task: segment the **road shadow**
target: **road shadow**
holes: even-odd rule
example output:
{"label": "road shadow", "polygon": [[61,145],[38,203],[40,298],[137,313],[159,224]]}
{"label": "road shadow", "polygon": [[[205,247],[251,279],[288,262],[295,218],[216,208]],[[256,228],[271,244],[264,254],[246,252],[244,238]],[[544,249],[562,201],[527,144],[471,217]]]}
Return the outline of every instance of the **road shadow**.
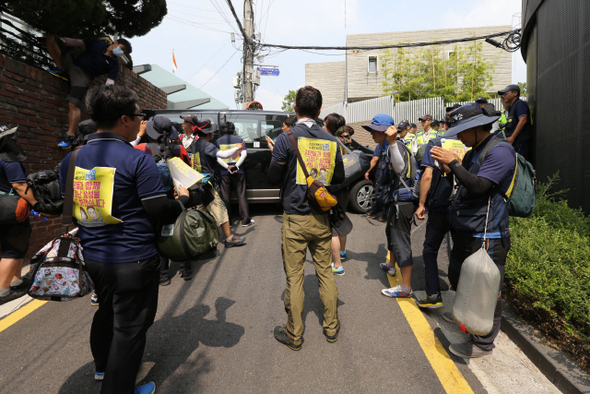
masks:
{"label": "road shadow", "polygon": [[380,267],[379,264],[386,261],[387,251],[384,243],[378,245],[378,248],[376,252],[370,252],[358,253],[348,249],[346,253],[347,255],[347,260],[353,260],[366,262],[366,273],[364,279],[371,280],[379,280],[385,288],[389,286],[387,275]]}
{"label": "road shadow", "polygon": [[[305,324],[308,314],[313,313],[316,317],[321,328],[323,322],[324,308],[319,293],[319,283],[317,277],[315,274],[308,274],[304,276],[303,290],[305,294],[302,319]],[[339,298],[337,303],[338,307],[346,304]],[[284,301],[285,293],[285,289],[281,295],[281,300]],[[313,266],[313,262],[306,262]]]}
{"label": "road shadow", "polygon": [[[174,388],[174,392],[193,392],[198,385],[199,376],[213,370],[211,361],[204,353],[194,354],[201,344],[210,347],[219,347],[230,348],[238,344],[245,332],[244,326],[226,321],[226,312],[236,302],[220,296],[214,303],[215,313],[214,318],[207,318],[211,311],[211,307],[199,303],[178,316],[165,316],[155,322],[148,332],[147,343],[143,358],[144,368],[146,364],[152,365],[138,384],[154,381],[158,387],[164,382]],[[59,393],[98,393],[100,389],[100,383],[94,381],[94,362],[85,365],[72,374],[61,387]],[[142,376],[145,368],[138,374]]]}

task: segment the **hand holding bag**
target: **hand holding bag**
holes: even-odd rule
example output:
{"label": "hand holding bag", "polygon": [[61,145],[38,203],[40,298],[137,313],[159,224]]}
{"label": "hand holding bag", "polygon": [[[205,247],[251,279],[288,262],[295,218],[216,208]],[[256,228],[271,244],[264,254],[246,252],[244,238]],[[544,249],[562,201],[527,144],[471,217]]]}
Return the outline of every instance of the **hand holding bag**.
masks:
{"label": "hand holding bag", "polygon": [[[87,271],[82,253],[82,248],[73,235],[77,231],[72,231],[54,239],[38,252],[31,260],[31,266],[33,282],[28,291],[29,296],[38,300],[67,301],[82,297],[94,291],[94,285]],[[67,228],[72,223],[73,197],[73,182],[75,167],[75,161],[78,151],[74,151],[69,161],[62,225]]]}

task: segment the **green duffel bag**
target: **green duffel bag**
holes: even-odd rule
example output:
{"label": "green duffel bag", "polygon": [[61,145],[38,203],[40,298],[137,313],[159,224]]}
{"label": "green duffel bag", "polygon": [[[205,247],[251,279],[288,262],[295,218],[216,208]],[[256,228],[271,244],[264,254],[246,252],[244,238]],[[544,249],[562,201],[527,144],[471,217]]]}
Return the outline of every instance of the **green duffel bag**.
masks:
{"label": "green duffel bag", "polygon": [[200,255],[210,251],[216,247],[219,241],[219,234],[217,225],[215,220],[209,213],[195,208],[187,209],[183,207],[183,211],[173,224],[164,225],[159,232],[157,238],[158,249],[163,257],[176,261],[186,261],[196,259]]}

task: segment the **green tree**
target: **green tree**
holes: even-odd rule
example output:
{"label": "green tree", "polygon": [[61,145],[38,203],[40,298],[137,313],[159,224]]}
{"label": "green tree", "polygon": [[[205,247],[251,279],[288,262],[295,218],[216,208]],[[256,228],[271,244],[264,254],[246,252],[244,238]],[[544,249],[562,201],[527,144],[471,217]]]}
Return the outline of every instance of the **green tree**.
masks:
{"label": "green tree", "polygon": [[384,79],[380,82],[385,95],[393,95],[397,101],[405,101],[433,97],[443,96],[446,101],[460,101],[473,100],[479,96],[489,97],[490,82],[495,65],[484,59],[481,42],[474,42],[466,46],[455,45],[447,54],[441,45],[432,45],[420,50],[401,48],[396,50],[386,49],[381,52],[381,68]]}
{"label": "green tree", "polygon": [[103,34],[117,34],[124,37],[131,37],[144,35],[152,29],[160,24],[167,12],[166,0],[0,0],[0,9],[21,19],[36,29],[45,32],[52,33],[62,36],[78,38],[97,36]]}
{"label": "green tree", "polygon": [[526,96],[527,94],[527,82],[518,82],[518,86],[520,87],[520,92],[521,96]]}
{"label": "green tree", "polygon": [[286,112],[294,112],[294,107],[297,91],[291,90],[289,90],[288,94],[285,96],[283,100],[281,109]]}

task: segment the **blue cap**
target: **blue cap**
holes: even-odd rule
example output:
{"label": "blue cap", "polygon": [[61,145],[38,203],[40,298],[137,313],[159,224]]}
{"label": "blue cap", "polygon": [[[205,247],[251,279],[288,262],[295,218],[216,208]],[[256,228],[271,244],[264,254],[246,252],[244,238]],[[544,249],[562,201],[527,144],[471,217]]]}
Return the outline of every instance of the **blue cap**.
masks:
{"label": "blue cap", "polygon": [[394,119],[390,116],[386,114],[377,114],[372,120],[371,124],[366,125],[362,125],[363,128],[368,131],[372,131],[385,132],[389,127],[394,126]]}
{"label": "blue cap", "polygon": [[171,123],[170,119],[164,116],[158,115],[151,121],[147,123],[146,127],[146,131],[149,137],[153,139],[153,140],[157,140],[163,136],[164,132],[166,132],[170,140],[174,140],[178,138],[179,134],[175,127]]}

